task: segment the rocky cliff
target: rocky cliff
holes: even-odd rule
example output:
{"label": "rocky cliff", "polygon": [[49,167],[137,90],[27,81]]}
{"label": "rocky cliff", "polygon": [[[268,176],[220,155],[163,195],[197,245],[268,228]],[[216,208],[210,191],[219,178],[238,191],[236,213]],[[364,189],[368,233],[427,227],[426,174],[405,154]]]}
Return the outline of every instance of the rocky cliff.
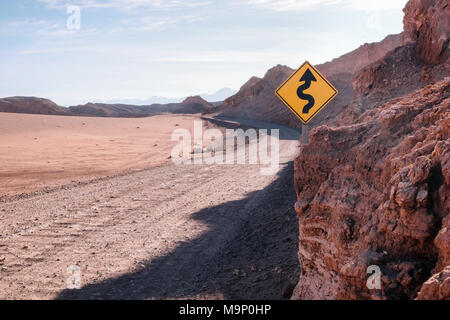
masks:
{"label": "rocky cliff", "polygon": [[[320,126],[312,132],[309,145],[302,147],[299,157],[295,160],[295,184],[298,197],[295,208],[299,218],[300,230],[299,253],[302,274],[294,295],[297,299],[358,299],[381,298],[415,298],[423,283],[433,274],[441,272],[449,263],[450,163],[450,77],[406,96],[366,112],[352,125],[332,128],[327,126]],[[380,266],[382,273],[382,290],[369,291],[366,286],[367,268],[372,265]],[[447,283],[445,296],[450,299],[450,288]]]}
{"label": "rocky cliff", "polygon": [[[353,95],[350,101],[335,118],[312,130],[309,145],[302,147],[295,161],[295,186],[298,199],[295,205],[300,227],[299,256],[302,272],[292,299],[450,299],[450,71],[448,59],[448,13],[446,24],[442,20],[442,13],[448,10],[447,1],[411,1],[406,5],[404,23],[407,40],[404,45],[391,51],[381,58],[356,72],[352,79]],[[366,284],[369,275],[367,271],[371,265],[381,269],[381,289],[369,289]]]}
{"label": "rocky cliff", "polygon": [[448,0],[410,0],[404,8],[404,33],[405,41],[411,41],[417,43],[416,51],[420,59],[429,64],[437,64],[443,62],[448,56],[448,51],[450,32],[450,6]]}

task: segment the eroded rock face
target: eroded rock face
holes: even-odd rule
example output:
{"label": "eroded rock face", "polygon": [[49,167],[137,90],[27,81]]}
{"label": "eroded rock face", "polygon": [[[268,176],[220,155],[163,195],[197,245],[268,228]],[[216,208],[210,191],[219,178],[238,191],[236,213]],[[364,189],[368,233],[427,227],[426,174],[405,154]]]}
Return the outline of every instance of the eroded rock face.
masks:
{"label": "eroded rock face", "polygon": [[383,58],[367,66],[356,73],[352,80],[352,84],[355,95],[353,102],[354,105],[350,105],[349,111],[356,111],[350,109],[355,109],[363,112],[375,106],[378,106],[395,97],[399,97],[437,81],[441,80],[449,75],[450,67],[450,60],[448,56],[442,63],[431,66],[422,61],[417,54],[416,43],[408,43],[407,45],[399,47],[386,54]]}
{"label": "eroded rock face", "polygon": [[423,66],[416,56],[414,43],[405,46],[399,47],[394,50],[381,59],[362,69],[352,80],[352,84],[356,95],[366,95],[380,92],[386,98],[392,97],[396,90],[410,90],[414,86],[417,88],[422,87],[424,83],[420,78],[420,72]]}
{"label": "eroded rock face", "polygon": [[[300,154],[295,162],[295,183],[298,200],[295,205],[300,224],[299,255],[302,275],[293,295],[293,299],[414,299],[421,290],[419,297],[445,296],[448,288],[448,272],[444,271],[450,264],[449,250],[450,174],[450,76],[443,80],[363,113],[350,125],[332,128],[327,126],[318,127],[311,132],[310,144],[301,148]],[[369,290],[366,285],[368,277],[367,268],[372,265],[379,266],[382,273],[380,290]]]}
{"label": "eroded rock face", "polygon": [[448,0],[410,0],[403,10],[405,14],[404,19],[404,35],[406,41],[412,41],[417,43],[417,52],[419,57],[425,62],[431,64],[436,64],[441,62],[446,58],[444,53],[448,49],[450,34],[450,6]]}

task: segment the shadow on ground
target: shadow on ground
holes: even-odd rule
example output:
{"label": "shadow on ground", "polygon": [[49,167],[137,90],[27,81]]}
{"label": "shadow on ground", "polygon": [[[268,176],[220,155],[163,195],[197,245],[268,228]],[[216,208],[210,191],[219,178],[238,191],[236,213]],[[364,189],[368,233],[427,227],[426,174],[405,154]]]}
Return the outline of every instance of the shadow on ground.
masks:
{"label": "shadow on ground", "polygon": [[276,180],[264,189],[250,193],[243,199],[204,209],[194,214],[194,219],[200,220],[209,226],[208,231],[191,241],[182,243],[167,255],[153,259],[138,271],[84,286],[79,290],[64,290],[56,299],[167,299],[190,298],[249,299],[278,299],[289,298],[294,286],[298,279],[299,269],[297,256],[298,238],[298,224],[293,206],[296,198],[293,183],[293,164],[289,163],[279,174]]}

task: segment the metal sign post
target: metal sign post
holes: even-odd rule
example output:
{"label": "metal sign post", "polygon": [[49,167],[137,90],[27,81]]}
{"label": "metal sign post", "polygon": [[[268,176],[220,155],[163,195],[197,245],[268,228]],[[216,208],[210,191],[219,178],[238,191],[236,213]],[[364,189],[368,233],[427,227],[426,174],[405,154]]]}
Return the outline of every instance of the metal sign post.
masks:
{"label": "metal sign post", "polygon": [[308,124],[302,124],[302,141],[303,145],[308,145],[309,143],[309,129]]}

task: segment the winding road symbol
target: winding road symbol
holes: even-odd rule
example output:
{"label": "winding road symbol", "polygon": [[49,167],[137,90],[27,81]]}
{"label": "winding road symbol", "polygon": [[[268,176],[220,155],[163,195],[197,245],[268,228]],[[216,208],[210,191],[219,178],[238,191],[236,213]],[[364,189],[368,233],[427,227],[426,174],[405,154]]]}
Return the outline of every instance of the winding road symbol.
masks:
{"label": "winding road symbol", "polygon": [[308,68],[303,75],[300,80],[300,82],[304,82],[303,84],[299,86],[297,90],[297,94],[300,99],[308,101],[308,105],[307,103],[303,108],[303,113],[305,114],[309,113],[310,109],[314,106],[315,102],[315,101],[314,97],[308,94],[304,94],[304,91],[311,87],[311,82],[315,82],[317,81],[313,74],[312,73],[309,68]]}
{"label": "winding road symbol", "polygon": [[308,124],[329,102],[335,98],[338,92],[334,86],[312,65],[308,62],[305,62],[284,81],[278,88],[275,93],[286,106],[301,120],[304,125]]}

